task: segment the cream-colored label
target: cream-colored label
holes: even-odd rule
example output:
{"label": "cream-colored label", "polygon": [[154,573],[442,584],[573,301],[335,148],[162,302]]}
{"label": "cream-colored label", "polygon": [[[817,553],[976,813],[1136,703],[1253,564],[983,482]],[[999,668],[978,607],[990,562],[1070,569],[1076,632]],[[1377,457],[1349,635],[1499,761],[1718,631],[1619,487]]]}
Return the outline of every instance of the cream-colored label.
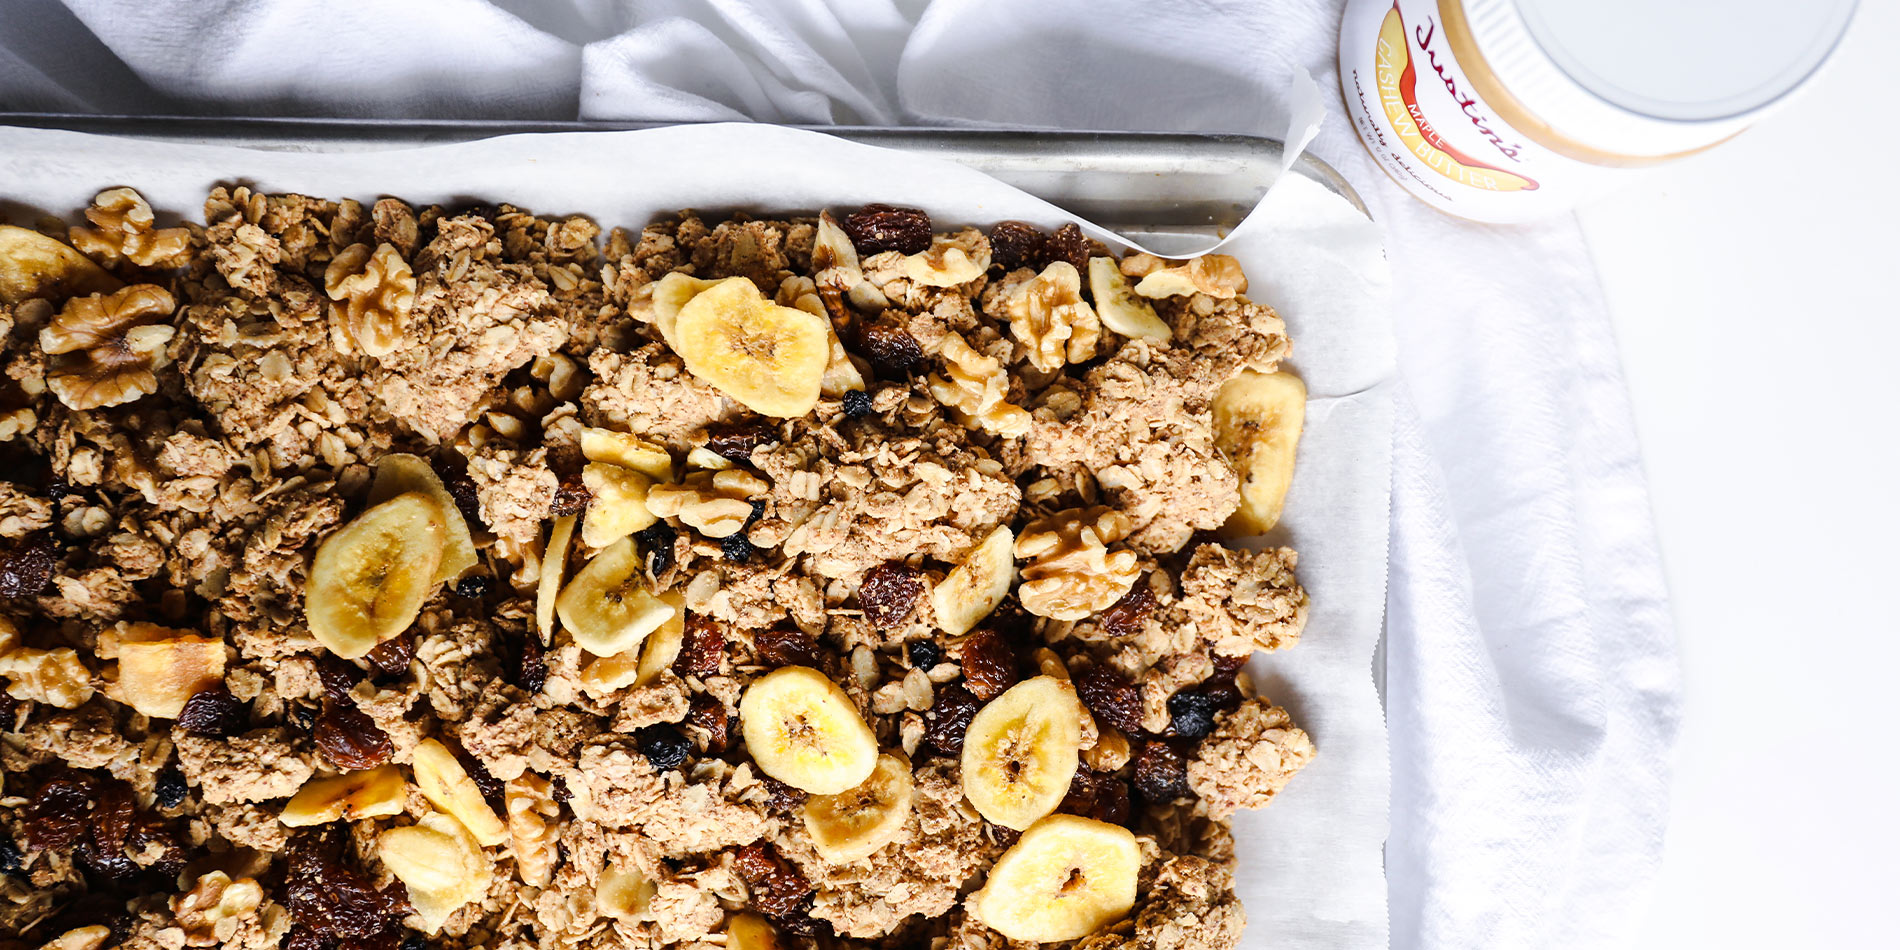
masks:
{"label": "cream-colored label", "polygon": [[1435,0],[1353,0],[1347,10],[1341,34],[1340,69],[1347,108],[1361,137],[1376,160],[1412,194],[1446,212],[1484,221],[1526,220],[1565,210],[1613,171],[1572,160],[1541,147],[1507,123],[1481,97],[1452,51]]}

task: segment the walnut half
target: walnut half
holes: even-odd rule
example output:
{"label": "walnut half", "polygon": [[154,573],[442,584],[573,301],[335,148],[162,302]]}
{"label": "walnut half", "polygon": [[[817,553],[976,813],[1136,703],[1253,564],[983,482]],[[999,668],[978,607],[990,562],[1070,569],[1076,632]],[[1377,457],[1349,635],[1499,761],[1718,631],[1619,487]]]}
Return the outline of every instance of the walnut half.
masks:
{"label": "walnut half", "polygon": [[152,208],[133,188],[121,187],[99,193],[84,214],[95,228],[70,228],[69,236],[76,247],[95,259],[113,266],[126,259],[142,267],[177,267],[183,264],[190,248],[190,231],[185,228],[157,229]]}
{"label": "walnut half", "polygon": [[662,517],[675,517],[709,539],[721,539],[740,533],[753,514],[751,499],[766,496],[771,485],[747,470],[734,468],[715,472],[697,472],[690,474],[679,485],[653,485],[645,502],[653,514]]}
{"label": "walnut half", "polygon": [[68,408],[87,410],[129,403],[157,391],[156,371],[169,361],[168,345],[176,331],[166,320],[176,308],[171,293],[156,285],[140,284],[111,293],[72,298],[40,333],[41,348],[53,358],[48,366],[47,385]]}
{"label": "walnut half", "polygon": [[1052,373],[1070,362],[1082,362],[1092,358],[1100,336],[1100,322],[1095,312],[1082,297],[1080,272],[1067,261],[1057,261],[1050,264],[1039,274],[1010,288],[1003,298],[1003,308],[1013,336],[1027,348],[1029,362],[1038,369]]}
{"label": "walnut half", "polygon": [[1022,583],[1017,591],[1023,608],[1033,614],[1058,620],[1081,620],[1114,604],[1129,592],[1140,573],[1137,555],[1129,550],[1110,551],[1107,546],[1126,537],[1133,525],[1126,515],[1105,507],[1067,510],[1029,523],[1015,543],[1015,557],[1033,562],[1021,570]]}
{"label": "walnut half", "polygon": [[1229,255],[1209,254],[1183,262],[1170,261],[1145,253],[1128,254],[1121,263],[1121,272],[1127,276],[1141,278],[1134,288],[1135,293],[1150,298],[1191,295],[1198,292],[1217,298],[1230,299],[1247,290],[1248,282],[1237,259]]}
{"label": "walnut half", "polygon": [[931,376],[929,382],[930,392],[939,402],[957,411],[961,423],[1008,437],[1019,436],[1028,431],[1032,417],[1024,408],[1006,402],[1009,379],[1001,360],[985,355],[975,349],[959,334],[951,332],[944,339],[939,352],[945,363],[945,374]]}
{"label": "walnut half", "polygon": [[414,304],[417,282],[412,268],[392,243],[382,243],[372,251],[367,244],[354,244],[335,255],[325,271],[325,291],[336,302],[333,340],[338,350],[345,353],[357,352],[379,358],[393,351],[401,339]]}
{"label": "walnut half", "polygon": [[199,877],[189,892],[172,896],[170,903],[175,919],[185,934],[185,946],[198,947],[216,946],[230,940],[245,919],[256,912],[263,899],[263,891],[258,882],[250,878],[233,879],[223,871],[212,871]]}

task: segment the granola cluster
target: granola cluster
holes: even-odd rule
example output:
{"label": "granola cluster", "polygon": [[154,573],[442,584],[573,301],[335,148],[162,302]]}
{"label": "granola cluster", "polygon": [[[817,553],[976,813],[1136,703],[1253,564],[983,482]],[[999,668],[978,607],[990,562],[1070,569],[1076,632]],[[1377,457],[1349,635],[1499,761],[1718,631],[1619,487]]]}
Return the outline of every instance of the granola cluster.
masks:
{"label": "granola cluster", "polygon": [[[1241,663],[1297,642],[1307,614],[1293,551],[1230,548],[1214,534],[1240,506],[1242,479],[1215,441],[1214,395],[1238,373],[1272,372],[1289,350],[1283,323],[1246,297],[1237,264],[1116,258],[1072,225],[1052,234],[1017,222],[940,232],[922,211],[873,205],[838,220],[671,217],[632,232],[500,206],[451,208],[264,194],[233,186],[208,196],[203,223],[164,229],[130,188],[103,193],[71,240],[99,271],[27,281],[0,308],[0,947],[562,948],[767,946],[997,948],[1013,944],[972,909],[998,856],[1034,834],[992,820],[967,794],[965,735],[985,705],[1035,677],[1080,700],[1079,761],[1055,811],[1130,830],[1139,844],[1138,901],[1081,946],[1234,948],[1243,925],[1226,822],[1236,808],[1263,807],[1315,752],[1285,711],[1255,693]],[[866,728],[881,770],[828,813],[896,815],[865,856],[814,830],[811,795],[773,776],[751,687],[793,667],[819,673]],[[352,650],[338,646],[339,604],[403,570],[418,576],[414,609]],[[723,293],[764,315],[707,370],[702,296]],[[332,578],[323,563],[439,530],[428,558]],[[804,360],[807,390],[770,389],[747,361]],[[373,597],[353,609],[379,624],[388,604]]]}

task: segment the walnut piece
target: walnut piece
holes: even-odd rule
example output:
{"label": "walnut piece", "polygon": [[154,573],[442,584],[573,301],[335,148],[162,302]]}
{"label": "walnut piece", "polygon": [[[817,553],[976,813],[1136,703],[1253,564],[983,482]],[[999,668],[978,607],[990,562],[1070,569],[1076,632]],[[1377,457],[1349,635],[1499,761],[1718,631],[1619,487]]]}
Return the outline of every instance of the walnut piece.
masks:
{"label": "walnut piece", "polygon": [[1082,297],[1080,274],[1071,263],[1057,261],[1050,264],[1038,275],[1013,287],[1004,298],[1003,307],[1012,335],[1028,349],[1028,360],[1035,368],[1053,373],[1069,362],[1082,362],[1092,358],[1100,335],[1100,324],[1096,313]]}
{"label": "walnut piece", "polygon": [[0,657],[0,674],[10,681],[6,692],[15,699],[29,700],[67,709],[77,708],[88,700],[94,692],[91,673],[71,648],[42,649],[18,648]]}
{"label": "walnut piece", "polygon": [[402,336],[415,301],[417,282],[412,268],[393,245],[383,242],[372,251],[367,244],[353,244],[336,255],[325,269],[325,293],[338,304],[334,312],[333,337],[338,350],[345,353],[359,352],[377,359],[393,351]]}
{"label": "walnut piece", "polygon": [[1138,295],[1151,298],[1191,295],[1198,292],[1217,298],[1230,299],[1247,290],[1247,279],[1237,259],[1229,255],[1209,254],[1183,262],[1173,262],[1145,253],[1128,254],[1121,263],[1122,274],[1140,279],[1133,289]]}
{"label": "walnut piece", "polygon": [[647,507],[655,516],[676,517],[709,539],[721,539],[737,534],[751,517],[753,510],[750,499],[764,497],[770,490],[770,484],[745,469],[734,468],[713,472],[697,472],[690,474],[678,485],[653,485],[646,496]]}
{"label": "walnut piece", "polygon": [[1032,561],[1020,571],[1023,581],[1018,591],[1023,608],[1033,614],[1059,620],[1080,620],[1110,606],[1127,594],[1140,574],[1137,554],[1126,550],[1110,551],[1107,546],[1126,537],[1133,525],[1125,514],[1103,507],[1069,510],[1032,522],[1024,528],[1015,545],[1015,557]]}
{"label": "walnut piece", "polygon": [[125,259],[142,267],[181,267],[191,247],[191,232],[185,228],[156,229],[153,209],[133,188],[122,187],[101,192],[84,213],[95,228],[73,227],[69,232],[70,239],[79,250],[108,265],[116,265]]}
{"label": "walnut piece", "polygon": [[944,288],[958,286],[971,282],[988,271],[992,257],[988,238],[975,228],[966,228],[953,234],[935,236],[927,249],[904,258],[904,274],[914,283],[925,286]]}
{"label": "walnut piece", "polygon": [[168,345],[175,332],[171,324],[160,322],[171,315],[176,306],[172,295],[161,287],[142,283],[106,295],[98,294],[69,300],[55,318],[40,332],[42,350],[53,358],[48,365],[47,385],[69,409],[87,410],[130,403],[157,390],[156,370],[169,361]]}
{"label": "walnut piece", "polygon": [[1002,361],[978,352],[959,334],[952,332],[945,337],[939,352],[945,363],[945,375],[932,374],[929,380],[930,391],[937,400],[957,412],[960,423],[1008,437],[1019,436],[1027,432],[1031,422],[1030,412],[1005,401],[1009,380]]}
{"label": "walnut piece", "polygon": [[551,879],[555,862],[558,856],[560,805],[553,800],[551,782],[530,771],[506,782],[504,799],[512,852],[522,883],[534,887],[545,887]]}
{"label": "walnut piece", "polygon": [[195,947],[216,946],[230,940],[244,920],[256,911],[263,900],[263,890],[257,881],[251,878],[233,879],[223,871],[212,871],[199,877],[189,892],[172,896],[170,904],[174,917],[185,935],[185,945]]}

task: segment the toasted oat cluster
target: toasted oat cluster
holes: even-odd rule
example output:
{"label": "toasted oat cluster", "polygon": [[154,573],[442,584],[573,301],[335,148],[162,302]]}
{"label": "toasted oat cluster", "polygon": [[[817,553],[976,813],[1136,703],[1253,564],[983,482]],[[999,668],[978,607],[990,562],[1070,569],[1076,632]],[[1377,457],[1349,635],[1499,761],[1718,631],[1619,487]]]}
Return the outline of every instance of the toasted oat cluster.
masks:
{"label": "toasted oat cluster", "polygon": [[242,187],[213,191],[199,224],[164,229],[136,191],[106,191],[68,241],[0,225],[0,769],[0,947],[493,948],[1088,947],[1233,948],[1243,930],[1228,817],[1267,804],[1314,755],[1313,743],[1241,670],[1249,656],[1297,644],[1308,611],[1292,550],[1232,547],[1221,538],[1271,529],[1287,491],[1304,403],[1281,319],[1248,298],[1232,258],[1119,258],[1071,224],[1052,234],[1019,222],[940,231],[923,211],[878,205],[818,218],[706,220],[687,212],[632,233],[503,206],[455,209],[253,193]]}

